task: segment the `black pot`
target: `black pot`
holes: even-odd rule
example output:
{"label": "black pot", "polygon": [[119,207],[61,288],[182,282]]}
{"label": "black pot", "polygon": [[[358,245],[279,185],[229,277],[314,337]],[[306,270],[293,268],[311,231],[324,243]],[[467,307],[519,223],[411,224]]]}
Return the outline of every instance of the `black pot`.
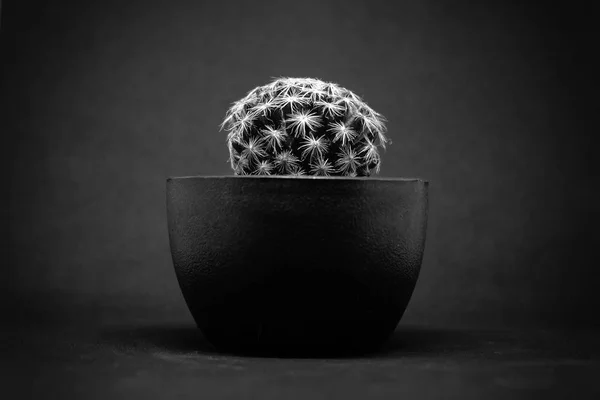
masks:
{"label": "black pot", "polygon": [[419,275],[425,240],[428,203],[428,183],[417,179],[338,178],[276,176],[270,177],[226,176],[222,177],[181,177],[167,179],[167,202],[170,245],[176,275],[189,310],[206,338],[219,350],[229,352],[252,352],[288,354],[364,352],[377,349],[391,335],[405,311]]}

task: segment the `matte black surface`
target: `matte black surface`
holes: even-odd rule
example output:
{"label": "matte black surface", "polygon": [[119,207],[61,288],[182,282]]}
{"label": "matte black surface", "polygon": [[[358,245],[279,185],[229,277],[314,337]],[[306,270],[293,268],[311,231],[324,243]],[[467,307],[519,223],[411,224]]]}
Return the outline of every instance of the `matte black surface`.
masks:
{"label": "matte black surface", "polygon": [[134,306],[126,299],[114,299],[110,307],[106,304],[93,311],[62,305],[60,313],[45,312],[45,322],[32,310],[20,313],[20,321],[4,326],[0,333],[0,380],[4,399],[174,399],[228,399],[251,398],[264,400],[299,399],[490,399],[597,399],[600,394],[600,350],[597,331],[577,331],[533,329],[490,330],[401,325],[382,351],[368,357],[292,358],[246,357],[215,352],[185,313],[163,306]]}
{"label": "matte black surface", "polygon": [[169,235],[174,266],[183,295],[198,325],[209,340],[222,350],[308,353],[365,351],[381,344],[395,328],[406,308],[418,278],[424,249],[427,223],[428,183],[421,180],[359,178],[269,177],[229,177],[171,177],[167,182],[167,202]]}

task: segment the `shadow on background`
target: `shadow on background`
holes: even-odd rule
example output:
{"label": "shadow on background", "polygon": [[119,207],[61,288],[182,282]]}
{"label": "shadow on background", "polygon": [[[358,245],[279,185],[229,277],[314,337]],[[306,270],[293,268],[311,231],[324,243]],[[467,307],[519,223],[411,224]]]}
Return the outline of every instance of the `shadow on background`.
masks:
{"label": "shadow on background", "polygon": [[343,353],[313,352],[305,350],[294,352],[276,354],[265,352],[253,352],[231,353],[219,351],[206,340],[199,329],[192,325],[156,325],[140,327],[127,327],[123,326],[104,330],[101,335],[102,341],[121,352],[144,352],[155,351],[179,353],[199,353],[206,354],[257,357],[308,358],[398,358],[408,356],[425,356],[446,355],[466,351],[471,351],[479,345],[473,335],[456,329],[444,329],[421,327],[404,327],[397,329],[390,339],[378,350],[367,353],[357,353],[353,352]]}
{"label": "shadow on background", "polygon": [[118,351],[131,352],[159,350],[179,353],[198,352],[210,354],[218,352],[204,337],[198,328],[193,325],[186,325],[178,324],[176,325],[158,325],[139,327],[121,327],[105,329],[101,335],[101,339],[108,344],[114,346]]}

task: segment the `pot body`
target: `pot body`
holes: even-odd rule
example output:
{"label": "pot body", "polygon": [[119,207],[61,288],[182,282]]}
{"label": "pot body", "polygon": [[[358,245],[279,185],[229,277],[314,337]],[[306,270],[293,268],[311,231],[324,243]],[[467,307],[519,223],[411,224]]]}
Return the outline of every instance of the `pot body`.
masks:
{"label": "pot body", "polygon": [[401,318],[413,292],[420,270],[426,234],[428,199],[428,183],[415,179],[223,176],[168,178],[167,183],[167,202],[169,237],[174,268],[184,298],[197,325],[208,340],[219,350],[236,352],[299,353],[342,353],[374,350],[390,336]]}

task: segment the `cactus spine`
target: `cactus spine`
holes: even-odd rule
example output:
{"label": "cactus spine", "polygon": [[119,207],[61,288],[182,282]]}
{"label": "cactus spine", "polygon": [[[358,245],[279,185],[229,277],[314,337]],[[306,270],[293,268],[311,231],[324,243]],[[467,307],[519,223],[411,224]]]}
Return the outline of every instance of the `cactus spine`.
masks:
{"label": "cactus spine", "polygon": [[331,176],[370,176],[372,170],[378,173],[380,169],[380,158],[379,149],[391,141],[384,135],[386,130],[384,117],[370,108],[358,95],[336,84],[311,78],[281,78],[252,90],[243,98],[233,103],[221,125],[227,132],[227,143],[230,155],[229,160],[235,175],[308,175]]}

